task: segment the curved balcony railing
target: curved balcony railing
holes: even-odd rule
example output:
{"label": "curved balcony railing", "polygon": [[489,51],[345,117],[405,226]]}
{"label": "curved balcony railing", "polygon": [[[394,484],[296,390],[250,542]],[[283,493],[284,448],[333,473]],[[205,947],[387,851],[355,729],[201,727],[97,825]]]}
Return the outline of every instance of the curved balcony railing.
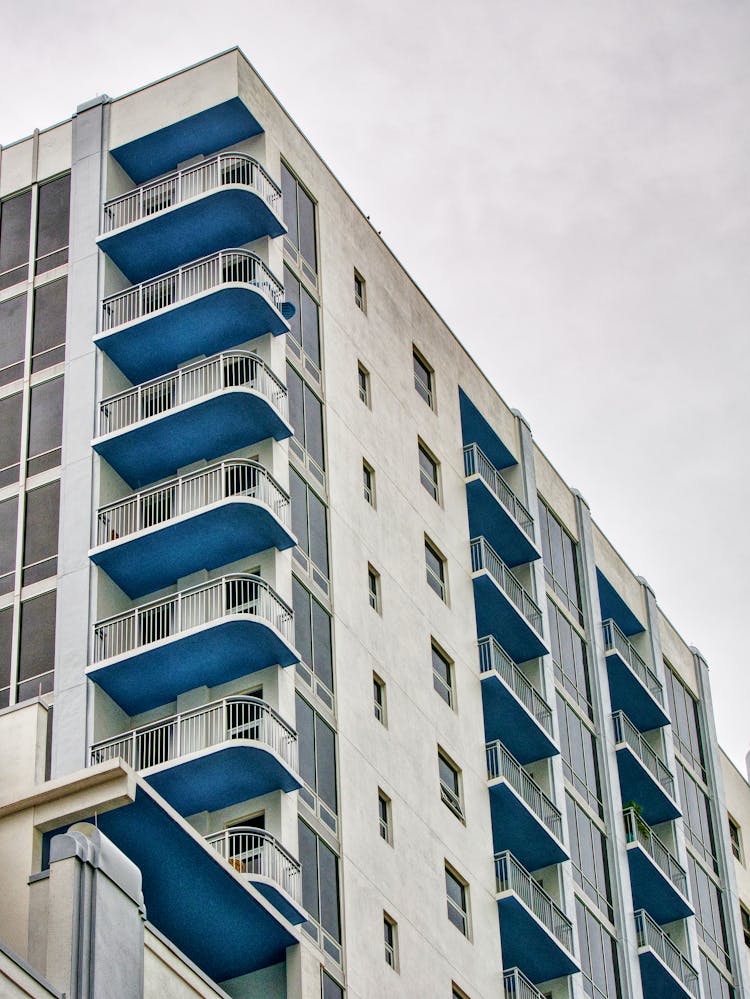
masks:
{"label": "curved balcony railing", "polygon": [[489,544],[483,536],[470,540],[471,551],[472,571],[476,572],[485,569],[515,606],[538,635],[542,635],[542,614],[539,607],[513,573]]}
{"label": "curved balcony railing", "polygon": [[532,515],[514,493],[498,471],[476,443],[463,447],[465,476],[479,475],[500,503],[529,538],[534,542],[534,524]]}
{"label": "curved balcony railing", "polygon": [[612,715],[614,726],[615,742],[628,745],[646,768],[669,796],[674,800],[674,780],[670,771],[654,750],[646,741],[625,714],[621,711],[617,711]]}
{"label": "curved balcony railing", "polygon": [[101,331],[106,332],[186,302],[204,293],[216,290],[227,285],[241,284],[250,286],[260,292],[279,313],[283,300],[283,287],[260,258],[249,250],[229,249],[215,253],[145,282],[132,286],[105,299],[102,304]]}
{"label": "curved balcony railing", "polygon": [[495,855],[496,892],[513,891],[567,951],[572,954],[573,939],[572,932],[572,923],[564,913],[531,875],[508,850]]}
{"label": "curved balcony railing", "polygon": [[481,675],[495,671],[548,734],[552,737],[552,712],[550,706],[504,650],[492,636],[481,638],[478,643],[480,670]]}
{"label": "curved balcony railing", "polygon": [[239,873],[243,875],[266,878],[285,891],[298,905],[302,905],[301,882],[301,865],[270,833],[250,826],[237,826],[207,836],[206,840],[223,858],[232,867]]}
{"label": "curved balcony railing", "polygon": [[94,744],[91,749],[91,763],[96,764],[120,758],[137,770],[145,770],[233,740],[251,741],[273,750],[294,772],[298,770],[297,734],[269,704],[257,698],[246,696],[234,696],[189,711],[183,712]]}
{"label": "curved balcony railing", "polygon": [[648,914],[645,910],[639,910],[634,913],[637,938],[637,947],[642,948],[649,947],[654,951],[690,994],[698,999],[699,993],[698,972],[684,956],[678,948],[662,929]]}
{"label": "curved balcony railing", "polygon": [[175,207],[186,201],[230,185],[246,187],[258,195],[278,218],[282,220],[282,193],[265,169],[254,158],[242,153],[222,153],[195,165],[174,172],[132,190],[105,203],[103,219],[103,233],[109,233]]}
{"label": "curved balcony railing", "polygon": [[225,389],[245,388],[257,391],[266,398],[284,420],[288,420],[288,406],[287,389],[283,383],[257,354],[245,351],[232,351],[218,354],[208,359],[193,363],[168,374],[106,398],[99,403],[99,437],[131,427],[140,422],[165,413]]}
{"label": "curved balcony railing", "polygon": [[245,497],[259,501],[272,511],[288,529],[290,524],[290,497],[267,470],[257,462],[249,460],[233,460],[219,463],[197,472],[177,477],[159,486],[138,492],[124,499],[101,508],[98,512],[97,544],[102,545],[169,522],[187,514],[194,513],[212,504],[235,497]]}
{"label": "curved balcony railing", "polygon": [[250,617],[274,627],[289,644],[293,644],[293,611],[263,579],[253,574],[232,574],[184,590],[171,596],[147,603],[97,623],[94,627],[93,663],[143,649],[152,644],[201,626],[216,624],[229,617]]}
{"label": "curved balcony railing", "polygon": [[630,807],[623,812],[627,843],[638,843],[661,870],[672,884],[683,896],[687,898],[687,873],[660,838],[655,834],[651,827]]}
{"label": "curved balcony railing", "polygon": [[512,968],[505,971],[503,975],[504,999],[544,999],[543,994],[528,979],[518,968]]}
{"label": "curved balcony railing", "polygon": [[486,745],[486,756],[488,780],[504,778],[522,799],[529,808],[558,840],[562,841],[562,819],[560,811],[529,774],[500,741],[494,741]]}
{"label": "curved balcony railing", "polygon": [[664,702],[662,685],[656,674],[645,662],[635,649],[632,644],[611,618],[602,623],[603,640],[606,652],[616,651],[630,667],[632,671],[646,688],[663,708]]}

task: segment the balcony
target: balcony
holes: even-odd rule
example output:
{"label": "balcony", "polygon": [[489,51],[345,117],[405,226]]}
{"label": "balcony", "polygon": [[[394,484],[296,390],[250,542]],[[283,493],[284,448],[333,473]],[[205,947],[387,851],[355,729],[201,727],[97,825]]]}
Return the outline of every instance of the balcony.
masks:
{"label": "balcony", "polygon": [[[531,982],[539,983],[575,973],[580,970],[573,956],[573,928],[569,919],[531,875],[509,851],[495,855],[496,886],[504,964],[518,967]],[[511,994],[524,996],[523,992]]]}
{"label": "balcony", "polygon": [[623,802],[633,802],[639,805],[643,819],[650,824],[673,820],[681,815],[675,800],[674,779],[667,767],[622,711],[612,714],[622,798]]}
{"label": "balcony", "polygon": [[268,438],[280,441],[290,437],[293,431],[288,421],[288,399],[285,385],[259,356],[251,352],[236,351],[220,354],[104,399],[99,406],[98,436],[93,443],[94,450],[111,465],[132,488],[155,482],[198,460],[211,460]]}
{"label": "balcony", "polygon": [[518,968],[511,968],[503,972],[503,979],[504,999],[545,999],[544,995],[534,986]]}
{"label": "balcony", "polygon": [[223,351],[267,333],[277,335],[288,331],[288,322],[282,313],[289,310],[283,299],[283,288],[260,258],[249,250],[229,249],[196,261],[111,296],[102,302],[101,331],[94,339],[95,344],[106,353],[131,382],[135,383],[154,378],[194,358]]}
{"label": "balcony", "polygon": [[266,581],[252,574],[231,574],[181,591],[168,597],[146,603],[95,624],[93,639],[93,662],[86,674],[100,686],[131,716],[173,701],[177,695],[200,686],[211,687],[274,665],[289,666],[299,659],[293,645],[293,611],[275,592]]}
{"label": "balcony", "polygon": [[499,741],[486,745],[486,755],[494,849],[509,849],[532,871],[569,859],[562,842],[562,821],[560,811],[529,774]]}
{"label": "balcony", "polygon": [[308,918],[302,906],[301,864],[287,852],[274,836],[263,830],[247,826],[236,826],[207,836],[206,840],[234,870],[244,877],[293,924],[300,924]]}
{"label": "balcony", "polygon": [[542,614],[539,607],[483,536],[471,540],[472,575],[475,598],[477,629],[479,635],[492,635],[517,664],[548,653],[542,637]]}
{"label": "balcony", "polygon": [[287,231],[283,223],[281,190],[257,161],[246,154],[233,152],[221,154],[142,185],[104,204],[102,234],[97,242],[131,282],[138,282],[229,246],[242,246],[264,236],[276,238]]}
{"label": "balcony", "polygon": [[213,811],[276,791],[289,792],[300,788],[296,732],[265,702],[253,697],[239,696],[224,699],[141,727],[95,744],[91,749],[91,765],[119,758],[142,773],[147,782],[173,807],[184,816],[203,811]]}
{"label": "balcony", "polygon": [[180,578],[202,569],[211,570],[271,548],[282,550],[292,547],[296,542],[291,532],[289,496],[264,467],[255,461],[233,459],[137,493],[100,509],[97,518],[97,546],[89,556],[133,599],[164,588]]}
{"label": "balcony", "polygon": [[534,525],[532,516],[512,491],[499,472],[475,442],[463,448],[470,533],[472,537],[484,537],[501,556],[507,565],[512,567],[538,559],[541,555],[534,544]]}
{"label": "balcony", "polygon": [[686,918],[694,913],[687,899],[687,874],[663,842],[633,809],[626,809],[624,815],[627,849],[634,905],[646,909],[657,922],[663,924]]}
{"label": "balcony", "polygon": [[614,709],[623,711],[641,732],[668,725],[669,718],[664,709],[664,693],[662,685],[655,673],[644,661],[613,619],[603,621],[602,628],[612,705]]}
{"label": "balcony", "polygon": [[560,752],[553,739],[552,711],[551,707],[492,636],[481,638],[478,645],[485,728],[485,736],[489,740],[501,738],[522,765],[555,755]]}
{"label": "balcony", "polygon": [[698,972],[682,954],[678,948],[644,910],[635,911],[635,918],[638,952],[644,995],[672,999],[698,999],[699,995]]}

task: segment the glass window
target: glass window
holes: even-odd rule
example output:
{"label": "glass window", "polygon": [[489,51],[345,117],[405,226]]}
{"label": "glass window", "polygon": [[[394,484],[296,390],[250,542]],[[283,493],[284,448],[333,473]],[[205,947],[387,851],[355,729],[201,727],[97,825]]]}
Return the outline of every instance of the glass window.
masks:
{"label": "glass window", "polygon": [[701,975],[703,988],[702,993],[703,999],[735,999],[735,990],[718,969],[706,956],[703,952],[700,952]]}
{"label": "glass window", "polygon": [[370,565],[368,565],[367,576],[368,574],[368,594],[370,607],[377,612],[381,613],[380,577],[376,570]]}
{"label": "glass window", "polygon": [[599,908],[610,922],[614,922],[606,846],[606,838],[599,828],[570,795],[566,794],[566,800],[572,864],[575,881]]}
{"label": "glass window", "polygon": [[322,481],[322,472],[325,467],[324,461],[322,404],[309,387],[291,365],[287,364],[287,382],[289,405],[289,418],[295,434],[294,441],[302,459],[311,458],[313,462],[312,470]]}
{"label": "glass window", "polygon": [[[295,646],[303,661],[318,680],[322,681],[328,693],[333,692],[332,641],[330,616],[324,608],[309,592],[295,576],[292,576],[292,587],[295,633]],[[333,706],[329,696],[324,696],[328,707]]]}
{"label": "glass window", "polygon": [[22,395],[20,393],[0,399],[0,486],[4,486],[18,481],[20,468],[19,467],[21,440]]}
{"label": "glass window", "polygon": [[743,855],[740,826],[728,815],[729,836],[733,855],[738,862],[743,863]]}
{"label": "glass window", "polygon": [[21,626],[19,664],[19,680],[17,688],[17,700],[22,701],[52,691],[54,676],[54,654],[56,591],[52,590],[21,605]]}
{"label": "glass window", "polygon": [[40,274],[67,262],[68,258],[70,202],[70,174],[39,186],[38,221],[37,226],[36,273]]}
{"label": "glass window", "polygon": [[344,999],[344,990],[326,971],[322,970],[321,999]]}
{"label": "glass window", "polygon": [[320,939],[319,929],[322,933],[322,948],[340,964],[341,956],[340,943],[341,939],[340,922],[338,857],[308,825],[299,818],[298,822],[299,856],[302,868],[302,896],[303,906],[311,918],[303,927],[316,940]]}
{"label": "glass window", "polygon": [[354,273],[354,293],[355,305],[364,313],[366,313],[366,286],[364,278],[355,270]]}
{"label": "glass window", "polygon": [[15,576],[17,527],[18,509],[18,497],[13,497],[0,504],[0,594],[10,593],[14,588]]}
{"label": "glass window", "polygon": [[543,560],[547,585],[552,589],[581,625],[583,622],[579,579],[578,572],[577,545],[560,523],[540,498],[539,505],[539,518]]}
{"label": "glass window", "polygon": [[601,790],[595,737],[575,711],[558,692],[556,693],[561,755],[565,779],[570,783],[581,796],[599,815],[603,817],[603,806],[601,800]]}
{"label": "glass window", "polygon": [[376,504],[375,501],[375,473],[373,468],[363,459],[362,473],[363,475],[363,492],[366,502],[374,508]]}
{"label": "glass window", "polygon": [[430,408],[434,409],[434,371],[414,348],[413,355],[413,364],[415,389],[427,404]]}
{"label": "glass window", "polygon": [[31,204],[31,191],[25,192],[0,202],[0,290],[28,279],[28,269]]}
{"label": "glass window", "polygon": [[741,920],[744,938],[746,944],[750,949],[750,912],[742,905],[740,905]]}
{"label": "glass window", "polygon": [[0,385],[4,385],[23,377],[24,369],[27,298],[25,294],[0,302]]}
{"label": "glass window", "polygon": [[461,774],[460,770],[443,751],[438,748],[438,767],[441,798],[444,804],[453,811],[456,816],[463,820],[462,794],[461,783]]}
{"label": "glass window", "polygon": [[378,808],[379,830],[380,835],[387,843],[392,844],[391,799],[380,789],[378,789]]}
{"label": "glass window", "polygon": [[63,378],[57,378],[32,387],[31,394],[30,426],[29,433],[29,458],[26,471],[29,476],[56,466],[60,464],[61,455],[63,397]]}
{"label": "glass window", "polygon": [[418,441],[418,447],[420,478],[421,483],[425,490],[438,502],[440,501],[439,476],[439,464],[422,442]]}
{"label": "glass window", "polygon": [[325,578],[323,584],[324,588],[329,572],[326,506],[309,487],[305,481],[294,469],[290,468],[290,492],[292,523],[292,528],[297,540],[298,548],[305,553]]}
{"label": "glass window", "polygon": [[593,717],[586,647],[586,643],[555,603],[548,596],[547,601],[550,632],[551,651],[556,679],[577,704],[586,710],[589,717]]}
{"label": "glass window", "polygon": [[616,942],[583,903],[580,899],[575,898],[577,925],[584,993],[592,999],[621,999],[621,991]]}
{"label": "glass window", "polygon": [[669,708],[677,750],[693,768],[702,781],[706,782],[706,775],[698,707],[697,701],[667,663],[665,663],[665,675]]}
{"label": "glass window", "polygon": [[8,706],[10,699],[10,686],[13,628],[13,607],[8,607],[0,610],[0,708]]}
{"label": "glass window", "polygon": [[451,661],[433,641],[431,646],[433,677],[433,685],[435,690],[446,702],[449,706],[454,707],[453,665]]}
{"label": "glass window", "polygon": [[446,863],[445,870],[445,876],[448,919],[468,938],[469,930],[468,887]]}
{"label": "glass window", "polygon": [[22,584],[27,585],[56,574],[57,567],[60,483],[59,479],[27,493],[24,540],[23,575]]}
{"label": "glass window", "polygon": [[383,916],[384,948],[385,961],[393,970],[398,971],[397,925],[384,911]]}
{"label": "glass window", "polygon": [[369,372],[360,362],[358,365],[358,383],[360,400],[370,408],[371,403],[370,386],[370,379]]}
{"label": "glass window", "polygon": [[688,855],[688,871],[691,887],[691,899],[695,908],[697,934],[717,958],[721,960],[729,970],[731,966],[728,951],[728,941],[725,922],[723,899],[723,894],[709,873],[705,871],[689,852]]}
{"label": "glass window", "polygon": [[386,702],[386,686],[384,681],[373,672],[373,703],[375,718],[385,726],[387,725]]}
{"label": "glass window", "polygon": [[285,239],[286,243],[299,252],[299,264],[302,271],[310,280],[315,280],[317,272],[315,221],[315,204],[286,166],[282,163],[281,172],[284,221],[288,231]]}
{"label": "glass window", "polygon": [[320,346],[319,316],[317,303],[301,284],[290,269],[285,264],[284,273],[285,298],[294,304],[296,309],[295,314],[290,321],[290,334],[312,362],[320,369]]}
{"label": "glass window", "polygon": [[336,767],[335,733],[315,710],[297,693],[296,698],[296,721],[297,729],[300,773],[306,786],[300,793],[306,802],[313,810],[317,810],[318,798],[331,814],[320,808],[321,817],[330,826],[335,829],[335,815],[337,811]]}
{"label": "glass window", "polygon": [[426,577],[428,584],[443,602],[447,602],[446,567],[444,558],[437,550],[427,538],[425,538],[425,551]]}
{"label": "glass window", "polygon": [[699,855],[712,866],[714,870],[718,870],[713,823],[711,817],[710,802],[707,793],[678,759],[676,765],[680,799],[683,810],[683,822],[687,838]]}
{"label": "glass window", "polygon": [[299,236],[297,214],[297,184],[296,179],[282,162],[281,169],[282,203],[283,207],[284,222],[288,230],[286,238],[294,247],[298,247],[299,241]]}
{"label": "glass window", "polygon": [[66,328],[67,278],[38,287],[35,292],[32,350],[32,373],[64,361]]}

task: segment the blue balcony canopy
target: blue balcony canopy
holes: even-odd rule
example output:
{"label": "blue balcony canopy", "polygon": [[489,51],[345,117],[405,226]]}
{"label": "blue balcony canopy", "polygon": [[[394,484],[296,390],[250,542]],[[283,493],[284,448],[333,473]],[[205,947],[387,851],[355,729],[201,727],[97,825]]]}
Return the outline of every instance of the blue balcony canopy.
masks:
{"label": "blue balcony canopy", "polygon": [[628,636],[638,634],[646,630],[644,626],[599,568],[596,569],[602,620],[613,619],[624,634]]}
{"label": "blue balcony canopy", "polygon": [[633,671],[631,667],[617,650],[610,650],[606,655],[612,710],[623,710],[641,732],[669,725],[669,718],[661,703],[649,690]]}
{"label": "blue balcony canopy", "polygon": [[579,969],[572,957],[556,938],[533,915],[516,895],[510,893],[497,900],[502,942],[503,964],[508,967],[518,966],[533,983],[540,983],[576,973]]}
{"label": "blue balcony canopy", "polygon": [[642,817],[651,825],[675,819],[681,815],[673,797],[674,789],[668,783],[662,782],[649,769],[628,744],[618,744],[616,750],[623,803],[633,802],[640,806]]}
{"label": "blue balcony canopy", "polygon": [[646,909],[658,924],[663,924],[687,918],[694,913],[683,892],[678,891],[673,881],[649,854],[639,842],[628,843],[627,855],[629,864],[633,899],[636,908]]}
{"label": "blue balcony canopy", "polygon": [[558,838],[506,780],[490,781],[489,789],[494,850],[510,850],[528,870],[532,871],[567,860],[568,854]]}
{"label": "blue balcony canopy", "polygon": [[462,432],[462,438],[464,446],[476,442],[497,469],[502,469],[517,464],[516,458],[504,443],[488,421],[470,399],[463,389],[459,388],[459,398]]}

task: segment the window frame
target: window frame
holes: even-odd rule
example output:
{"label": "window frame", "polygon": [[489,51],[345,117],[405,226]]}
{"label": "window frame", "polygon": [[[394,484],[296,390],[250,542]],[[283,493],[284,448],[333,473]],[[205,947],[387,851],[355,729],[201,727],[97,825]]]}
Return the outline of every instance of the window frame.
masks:
{"label": "window frame", "polygon": [[389,845],[393,847],[392,799],[378,786],[378,808],[379,830],[380,838]]}
{"label": "window frame", "polygon": [[385,962],[394,972],[399,973],[398,923],[383,909],[383,922],[384,956]]}
{"label": "window frame", "polygon": [[[426,580],[430,589],[447,605],[448,601],[448,580],[447,559],[426,534],[424,535]],[[440,567],[439,576],[430,565],[428,559],[428,552],[436,559]]]}
{"label": "window frame", "polygon": [[358,392],[360,400],[369,409],[371,409],[371,388],[370,371],[358,360]]}
{"label": "window frame", "polygon": [[[431,637],[431,658],[433,681],[433,688],[440,697],[452,710],[456,711],[455,674],[455,663],[435,640]],[[435,660],[436,656],[446,666],[447,682],[435,671]]]}
{"label": "window frame", "polygon": [[[465,823],[465,815],[463,801],[463,792],[462,773],[461,769],[439,744],[437,748],[438,768],[438,778],[441,800],[444,804],[461,822]],[[440,766],[441,761],[454,777],[453,787],[448,786],[443,779]]]}
{"label": "window frame", "polygon": [[385,681],[373,670],[372,675],[373,711],[376,719],[384,728],[388,728],[387,719],[387,686]]}
{"label": "window frame", "polygon": [[369,561],[367,567],[368,587],[368,597],[370,608],[380,615],[382,615],[381,575]]}
{"label": "window frame", "polygon": [[367,313],[367,304],[366,281],[358,270],[354,267],[354,297],[355,305],[365,316]]}
{"label": "window frame", "polygon": [[376,475],[375,470],[364,457],[362,461],[363,489],[364,498],[368,505],[376,510]]}
{"label": "window frame", "polygon": [[[470,888],[468,883],[446,859],[444,863],[447,911],[449,922],[465,936],[467,940],[471,940]],[[463,908],[452,898],[448,888],[449,878],[459,887]]]}
{"label": "window frame", "polygon": [[[442,491],[441,486],[440,463],[431,450],[424,442],[421,438],[418,438],[418,462],[420,482],[425,491],[433,498],[438,505],[442,505]],[[433,473],[432,477],[428,476],[424,468],[421,460],[423,456],[432,467]]]}
{"label": "window frame", "polygon": [[[434,369],[414,344],[412,354],[413,363],[412,367],[414,387],[417,393],[433,412],[437,412],[435,388],[435,373]],[[419,367],[424,373],[424,378],[418,369]]]}
{"label": "window frame", "polygon": [[737,862],[745,867],[744,858],[744,853],[741,828],[739,824],[733,819],[732,815],[728,813],[727,815],[729,831],[729,839],[732,853]]}

